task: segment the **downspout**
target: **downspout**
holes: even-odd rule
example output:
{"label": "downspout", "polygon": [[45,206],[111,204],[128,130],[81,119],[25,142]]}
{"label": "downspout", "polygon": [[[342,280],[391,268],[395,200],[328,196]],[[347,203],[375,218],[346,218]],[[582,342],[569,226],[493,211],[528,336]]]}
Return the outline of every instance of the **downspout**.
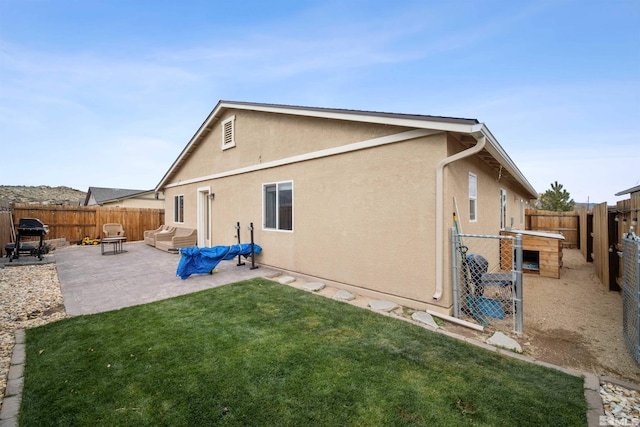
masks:
{"label": "downspout", "polygon": [[434,301],[438,301],[442,298],[443,294],[444,262],[443,263],[444,245],[444,209],[443,180],[444,168],[449,164],[456,161],[479,153],[484,147],[486,143],[486,138],[483,133],[478,140],[475,146],[443,159],[438,163],[436,173],[436,289],[435,293],[432,297]]}

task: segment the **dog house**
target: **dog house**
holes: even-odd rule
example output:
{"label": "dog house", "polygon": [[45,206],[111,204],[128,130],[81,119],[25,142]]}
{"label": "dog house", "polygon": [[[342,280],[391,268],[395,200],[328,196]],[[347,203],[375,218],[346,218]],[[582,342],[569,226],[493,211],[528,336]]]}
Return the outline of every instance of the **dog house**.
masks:
{"label": "dog house", "polygon": [[[523,272],[537,274],[547,277],[560,278],[560,273],[562,265],[562,251],[564,236],[560,234],[542,232],[526,230],[502,230],[499,234],[514,237],[518,234],[522,234],[523,258]],[[502,253],[502,259],[512,259],[507,252],[514,249],[509,245],[504,245],[501,249]]]}

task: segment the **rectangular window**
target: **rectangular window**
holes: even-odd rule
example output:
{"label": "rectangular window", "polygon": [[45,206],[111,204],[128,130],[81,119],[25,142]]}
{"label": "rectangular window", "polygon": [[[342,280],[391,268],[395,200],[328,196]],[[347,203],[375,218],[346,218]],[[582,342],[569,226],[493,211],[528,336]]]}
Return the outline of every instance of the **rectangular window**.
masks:
{"label": "rectangular window", "polygon": [[182,195],[178,195],[174,196],[174,222],[179,223],[185,222],[184,221],[184,196]]}
{"label": "rectangular window", "polygon": [[469,172],[469,222],[477,222],[477,178],[475,174]]}
{"label": "rectangular window", "polygon": [[231,116],[223,121],[221,125],[222,125],[222,151],[230,148],[235,147],[235,141],[234,128],[235,116]]}
{"label": "rectangular window", "polygon": [[289,231],[293,231],[293,184],[291,180],[286,182],[263,184],[263,225],[265,229],[269,229]]}
{"label": "rectangular window", "polygon": [[521,225],[524,224],[524,200],[522,199],[520,199],[520,223]]}
{"label": "rectangular window", "polygon": [[507,227],[507,191],[504,189],[500,189],[500,229],[503,229]]}

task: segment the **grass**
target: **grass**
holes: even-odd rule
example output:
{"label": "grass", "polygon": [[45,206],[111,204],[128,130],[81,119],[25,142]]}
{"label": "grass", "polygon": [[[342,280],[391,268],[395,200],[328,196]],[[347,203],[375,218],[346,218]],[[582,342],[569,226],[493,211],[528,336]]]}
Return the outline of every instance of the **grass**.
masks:
{"label": "grass", "polygon": [[302,426],[306,425],[353,426],[452,426],[479,425],[494,426],[587,425],[582,379],[492,353],[417,326],[262,279],[256,279],[181,297],[96,315],[75,317],[26,331],[27,354],[20,426],[80,426],[85,425],[134,426],[255,425]]}

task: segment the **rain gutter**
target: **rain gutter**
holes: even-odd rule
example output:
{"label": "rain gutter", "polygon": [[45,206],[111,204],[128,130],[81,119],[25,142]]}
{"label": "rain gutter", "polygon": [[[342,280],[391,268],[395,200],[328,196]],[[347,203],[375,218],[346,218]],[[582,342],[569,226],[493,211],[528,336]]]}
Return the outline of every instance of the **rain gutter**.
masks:
{"label": "rain gutter", "polygon": [[477,129],[480,133],[476,145],[470,148],[443,159],[438,163],[436,173],[436,274],[436,290],[432,298],[435,301],[439,301],[443,297],[444,263],[444,210],[443,179],[445,167],[451,163],[474,155],[480,152],[486,145],[485,125],[479,124]]}

